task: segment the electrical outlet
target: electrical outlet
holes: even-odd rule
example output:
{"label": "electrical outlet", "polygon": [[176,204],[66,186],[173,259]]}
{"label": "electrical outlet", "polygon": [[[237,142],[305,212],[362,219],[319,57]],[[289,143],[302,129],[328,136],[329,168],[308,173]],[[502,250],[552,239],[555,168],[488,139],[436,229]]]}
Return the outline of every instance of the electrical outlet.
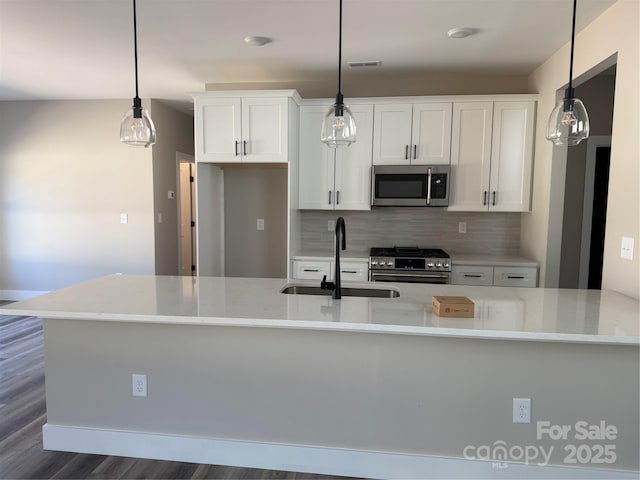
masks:
{"label": "electrical outlet", "polygon": [[121,213],[120,216],[120,223],[123,224],[127,224],[128,222],[128,214],[124,213]]}
{"label": "electrical outlet", "polygon": [[513,423],[531,423],[531,399],[527,398],[513,398]]}
{"label": "electrical outlet", "polygon": [[257,230],[264,230],[265,226],[264,219],[259,218],[258,220],[257,218]]}
{"label": "electrical outlet", "polygon": [[168,199],[175,199],[176,196],[175,191],[169,190],[167,196],[168,194]]}
{"label": "electrical outlet", "polygon": [[147,374],[132,374],[132,395],[135,397],[147,397]]}
{"label": "electrical outlet", "polygon": [[163,222],[163,216],[161,212],[158,212],[157,216],[157,220],[158,224],[164,223]]}
{"label": "electrical outlet", "polygon": [[328,220],[328,231],[334,231],[335,229],[335,220]]}
{"label": "electrical outlet", "polygon": [[458,233],[462,234],[466,234],[467,232],[467,223],[465,222],[459,222],[459,226]]}

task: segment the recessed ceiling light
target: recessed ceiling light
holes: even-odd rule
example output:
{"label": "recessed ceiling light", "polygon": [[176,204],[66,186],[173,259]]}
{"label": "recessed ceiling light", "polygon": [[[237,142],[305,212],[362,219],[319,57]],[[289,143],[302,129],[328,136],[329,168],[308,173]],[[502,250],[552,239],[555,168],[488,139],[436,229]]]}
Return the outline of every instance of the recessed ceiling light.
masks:
{"label": "recessed ceiling light", "polygon": [[248,36],[244,38],[244,42],[248,45],[255,46],[262,46],[271,42],[273,40],[272,39],[268,37],[258,36]]}
{"label": "recessed ceiling light", "polygon": [[355,61],[347,62],[350,67],[374,67],[379,66],[381,65],[381,61],[377,60],[375,61],[371,60],[373,61]]}
{"label": "recessed ceiling light", "polygon": [[475,33],[474,29],[463,27],[459,27],[451,29],[447,33],[447,35],[451,38],[465,38]]}

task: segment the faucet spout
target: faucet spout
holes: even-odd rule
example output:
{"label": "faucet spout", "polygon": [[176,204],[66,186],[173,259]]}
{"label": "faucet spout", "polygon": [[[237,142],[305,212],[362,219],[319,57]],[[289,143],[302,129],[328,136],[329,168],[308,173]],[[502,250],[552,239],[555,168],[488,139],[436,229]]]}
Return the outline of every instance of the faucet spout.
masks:
{"label": "faucet spout", "polygon": [[343,217],[339,217],[336,221],[335,230],[335,259],[334,263],[335,267],[334,278],[334,288],[332,297],[335,299],[341,299],[341,280],[340,253],[340,249],[346,250],[346,235],[345,222]]}

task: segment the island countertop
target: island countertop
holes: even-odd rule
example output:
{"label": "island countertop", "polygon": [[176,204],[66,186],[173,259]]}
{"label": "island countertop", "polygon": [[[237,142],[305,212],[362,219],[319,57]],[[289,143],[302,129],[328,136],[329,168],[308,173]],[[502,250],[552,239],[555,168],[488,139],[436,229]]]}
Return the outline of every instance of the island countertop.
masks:
{"label": "island countertop", "polygon": [[[639,345],[639,301],[612,291],[439,285],[393,284],[400,292],[399,298],[376,298],[344,297],[337,301],[328,296],[306,295],[288,295],[279,293],[288,282],[281,279],[118,275],[111,275],[59,290],[0,308],[2,314],[38,316],[49,319],[74,319],[90,321],[104,321],[277,328],[357,331],[361,332],[559,342]],[[464,295],[475,303],[474,318],[443,318],[432,313],[431,304],[433,295]],[[386,288],[389,284],[366,284],[372,288]],[[294,282],[298,284],[314,285],[318,282]],[[345,282],[343,286],[356,285]]]}

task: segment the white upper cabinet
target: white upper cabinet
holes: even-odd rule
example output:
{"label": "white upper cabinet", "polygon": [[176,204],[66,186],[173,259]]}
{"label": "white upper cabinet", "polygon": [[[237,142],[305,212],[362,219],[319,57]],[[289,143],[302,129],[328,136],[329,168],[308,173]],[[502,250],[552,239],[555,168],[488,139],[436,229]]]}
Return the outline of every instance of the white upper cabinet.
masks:
{"label": "white upper cabinet", "polygon": [[491,142],[493,110],[493,102],[469,102],[467,103],[454,103],[453,108],[452,142],[451,157],[451,172],[449,210],[474,211],[487,211],[490,170]]}
{"label": "white upper cabinet", "polygon": [[507,212],[530,211],[531,172],[533,152],[534,114],[535,102],[494,102],[490,185],[491,193],[490,210]]}
{"label": "white upper cabinet", "polygon": [[449,211],[490,211],[519,212],[528,211],[530,207],[530,192],[535,106],[535,101],[499,101],[495,102],[468,102],[454,103],[453,110],[452,144],[451,155],[451,187]]}
{"label": "white upper cabinet", "polygon": [[288,162],[289,97],[281,96],[249,97],[232,97],[207,94],[195,97],[196,161],[201,162],[226,163],[284,163]]}
{"label": "white upper cabinet", "polygon": [[329,104],[325,106],[311,105],[300,107],[299,196],[299,209],[342,210],[370,210],[370,173],[372,149],[373,105],[356,105],[351,108],[356,123],[357,131],[356,142],[348,147],[331,148],[320,141],[322,121],[329,108]]}
{"label": "white upper cabinet", "polygon": [[441,103],[387,104],[375,104],[373,142],[373,165],[411,164],[415,165],[424,164],[449,164],[450,160],[452,105],[451,101]]}

